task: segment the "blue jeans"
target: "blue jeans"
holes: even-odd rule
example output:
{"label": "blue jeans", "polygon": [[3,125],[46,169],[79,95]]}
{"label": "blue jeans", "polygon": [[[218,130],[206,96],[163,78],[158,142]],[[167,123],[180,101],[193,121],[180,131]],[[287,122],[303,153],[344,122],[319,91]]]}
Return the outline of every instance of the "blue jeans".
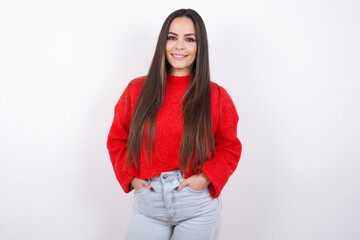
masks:
{"label": "blue jeans", "polygon": [[179,191],[173,190],[179,183],[183,181],[184,176],[181,170],[164,172],[157,176],[148,180],[155,190],[155,192],[151,192],[145,187],[134,193],[134,204],[132,216],[129,224],[125,240],[168,240],[172,239],[177,240],[215,240],[219,238],[221,225],[221,198],[211,198],[208,188],[201,191],[196,191],[191,189],[187,186]]}

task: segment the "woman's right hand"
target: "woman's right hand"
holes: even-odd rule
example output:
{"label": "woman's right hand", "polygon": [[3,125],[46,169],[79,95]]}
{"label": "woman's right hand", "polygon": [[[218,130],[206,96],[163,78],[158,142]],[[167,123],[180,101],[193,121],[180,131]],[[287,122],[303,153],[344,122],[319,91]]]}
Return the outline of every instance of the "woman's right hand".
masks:
{"label": "woman's right hand", "polygon": [[155,191],[153,187],[152,187],[148,181],[135,177],[134,177],[132,181],[131,180],[131,184],[136,191],[137,191],[141,190],[145,185],[150,191]]}

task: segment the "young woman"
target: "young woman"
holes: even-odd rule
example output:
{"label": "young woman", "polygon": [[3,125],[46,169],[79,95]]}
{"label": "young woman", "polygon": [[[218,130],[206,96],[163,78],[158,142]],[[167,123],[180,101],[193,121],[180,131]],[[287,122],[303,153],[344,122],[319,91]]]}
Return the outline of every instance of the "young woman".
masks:
{"label": "young woman", "polygon": [[158,40],[153,60],[147,76],[134,79],[128,85],[115,107],[115,116],[108,137],[107,145],[116,176],[124,191],[128,193],[134,189],[134,205],[133,212],[126,236],[127,240],[168,240],[172,237],[176,240],[201,240],[218,239],[220,230],[221,201],[219,197],[224,186],[236,168],[241,154],[241,144],[237,136],[238,114],[232,101],[225,89],[210,80],[207,34],[203,21],[198,13],[190,9],[180,9],[170,14],[163,24]]}

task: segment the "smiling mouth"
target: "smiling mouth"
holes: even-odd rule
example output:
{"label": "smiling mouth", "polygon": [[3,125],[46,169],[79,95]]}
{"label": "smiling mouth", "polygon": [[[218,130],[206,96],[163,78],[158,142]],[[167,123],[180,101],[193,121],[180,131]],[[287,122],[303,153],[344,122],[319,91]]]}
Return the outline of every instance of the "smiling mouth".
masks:
{"label": "smiling mouth", "polygon": [[187,55],[179,54],[171,54],[175,59],[180,60],[181,60],[187,57]]}

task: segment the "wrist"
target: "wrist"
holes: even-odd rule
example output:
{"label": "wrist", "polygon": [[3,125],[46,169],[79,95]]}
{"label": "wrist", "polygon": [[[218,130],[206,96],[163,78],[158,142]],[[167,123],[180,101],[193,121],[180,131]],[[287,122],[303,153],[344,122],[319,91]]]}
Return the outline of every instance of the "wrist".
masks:
{"label": "wrist", "polygon": [[137,180],[138,178],[135,177],[131,180],[130,185],[134,187],[135,184],[136,186]]}
{"label": "wrist", "polygon": [[198,175],[201,176],[203,179],[204,177],[204,179],[208,185],[211,183],[210,179],[202,172]]}

